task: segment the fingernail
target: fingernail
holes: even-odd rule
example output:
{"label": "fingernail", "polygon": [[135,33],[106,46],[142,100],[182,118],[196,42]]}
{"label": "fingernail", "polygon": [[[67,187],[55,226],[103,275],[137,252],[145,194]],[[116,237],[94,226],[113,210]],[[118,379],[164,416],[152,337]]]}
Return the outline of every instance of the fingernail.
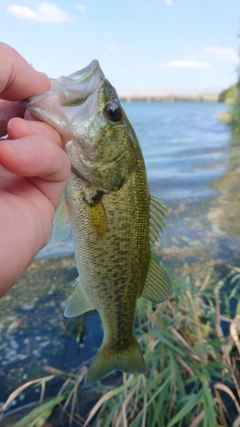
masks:
{"label": "fingernail", "polygon": [[25,156],[27,152],[27,148],[25,144],[19,139],[15,139],[17,140],[11,140],[11,145],[13,148],[18,157],[22,158],[25,157]]}

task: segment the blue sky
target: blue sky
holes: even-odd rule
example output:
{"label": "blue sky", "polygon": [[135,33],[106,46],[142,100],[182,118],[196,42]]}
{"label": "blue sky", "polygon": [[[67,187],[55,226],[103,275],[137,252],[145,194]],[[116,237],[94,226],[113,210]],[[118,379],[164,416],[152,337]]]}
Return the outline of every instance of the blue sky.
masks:
{"label": "blue sky", "polygon": [[94,58],[98,59],[105,74],[118,91],[169,89],[173,90],[184,89],[224,88],[237,81],[238,49],[240,45],[240,0],[79,0],[66,0],[40,1],[30,0],[0,0],[0,40],[10,45],[20,52],[36,69],[46,72],[51,78],[69,74],[84,67]]}

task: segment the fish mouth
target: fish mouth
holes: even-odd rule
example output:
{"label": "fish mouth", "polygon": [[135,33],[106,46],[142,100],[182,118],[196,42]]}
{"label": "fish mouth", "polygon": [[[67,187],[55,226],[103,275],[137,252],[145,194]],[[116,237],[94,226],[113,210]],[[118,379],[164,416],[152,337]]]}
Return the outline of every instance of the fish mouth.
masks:
{"label": "fish mouth", "polygon": [[75,84],[80,84],[87,80],[91,79],[92,76],[100,70],[102,74],[103,74],[100,68],[100,64],[99,64],[98,60],[94,59],[89,65],[82,69],[76,72],[75,72],[68,76],[62,76],[57,80],[62,84],[67,84],[69,79],[73,80],[77,83]]}
{"label": "fish mouth", "polygon": [[57,79],[51,79],[51,85],[50,90],[40,95],[28,98],[21,101],[21,104],[39,117],[41,107],[49,106],[51,104],[52,106],[58,102],[63,107],[74,107],[83,104],[88,98],[91,95],[98,90],[104,83],[105,77],[100,67],[98,60],[94,59],[88,66],[68,76],[62,76]]}

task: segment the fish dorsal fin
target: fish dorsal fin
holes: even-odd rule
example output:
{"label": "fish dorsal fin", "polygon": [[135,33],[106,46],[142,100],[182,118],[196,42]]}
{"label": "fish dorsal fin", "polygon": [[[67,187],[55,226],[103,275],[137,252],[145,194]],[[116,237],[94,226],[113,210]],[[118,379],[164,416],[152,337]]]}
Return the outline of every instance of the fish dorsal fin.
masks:
{"label": "fish dorsal fin", "polygon": [[64,316],[70,318],[78,316],[88,311],[93,310],[93,308],[89,302],[85,294],[79,277],[78,277],[75,282],[75,288],[71,296],[65,309]]}
{"label": "fish dorsal fin", "polygon": [[102,241],[105,237],[108,229],[108,225],[106,213],[100,194],[99,196],[98,194],[89,202],[85,200],[88,213],[89,213],[93,226],[97,236]]}
{"label": "fish dorsal fin", "polygon": [[69,209],[65,194],[63,194],[62,198],[61,198],[57,209],[55,215],[53,223],[53,228],[52,239],[53,243],[58,243],[67,238],[67,237],[71,232],[71,227]]}
{"label": "fish dorsal fin", "polygon": [[160,303],[164,301],[169,298],[172,292],[170,281],[166,273],[157,260],[153,254],[151,254],[148,272],[145,285],[141,296],[146,298],[155,303]]}
{"label": "fish dorsal fin", "polygon": [[159,233],[162,232],[165,225],[163,221],[164,218],[166,218],[164,211],[166,208],[162,205],[161,204],[158,198],[151,196],[150,197],[150,245],[152,250],[154,245],[159,239]]}

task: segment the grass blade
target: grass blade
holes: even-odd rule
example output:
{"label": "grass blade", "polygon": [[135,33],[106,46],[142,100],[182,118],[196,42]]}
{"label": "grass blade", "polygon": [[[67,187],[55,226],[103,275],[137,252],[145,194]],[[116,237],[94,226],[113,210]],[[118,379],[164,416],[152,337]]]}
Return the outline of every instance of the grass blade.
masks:
{"label": "grass blade", "polygon": [[198,394],[194,395],[190,395],[187,402],[182,408],[171,421],[167,426],[167,427],[171,427],[173,426],[180,421],[188,414],[191,412],[194,407],[198,404],[201,399],[202,395],[202,389]]}
{"label": "grass blade", "polygon": [[36,424],[39,423],[41,419],[45,422],[47,419],[51,414],[53,410],[62,400],[66,398],[66,396],[65,395],[61,395],[49,400],[33,409],[30,413],[20,420],[13,426],[16,427],[29,427],[40,426],[44,424]]}

